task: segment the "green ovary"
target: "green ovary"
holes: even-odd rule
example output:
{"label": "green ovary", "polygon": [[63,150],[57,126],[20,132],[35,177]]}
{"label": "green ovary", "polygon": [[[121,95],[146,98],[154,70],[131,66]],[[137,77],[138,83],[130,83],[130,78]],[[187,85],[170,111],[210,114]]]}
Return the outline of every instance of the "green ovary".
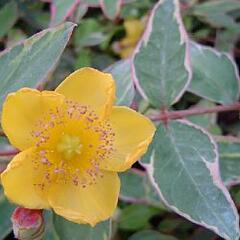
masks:
{"label": "green ovary", "polygon": [[75,157],[76,155],[80,155],[81,154],[83,145],[81,143],[80,138],[76,136],[73,136],[66,134],[61,137],[59,142],[57,145],[57,151],[62,154],[64,158],[68,160]]}

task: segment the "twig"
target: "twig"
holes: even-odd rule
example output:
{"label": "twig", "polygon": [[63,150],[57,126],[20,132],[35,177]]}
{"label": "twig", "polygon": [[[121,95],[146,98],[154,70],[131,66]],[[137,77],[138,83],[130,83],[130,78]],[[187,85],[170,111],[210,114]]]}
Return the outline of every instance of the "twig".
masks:
{"label": "twig", "polygon": [[181,110],[169,112],[167,111],[162,112],[158,115],[155,115],[149,116],[150,119],[154,121],[162,121],[166,122],[169,120],[181,119],[187,117],[187,116],[200,115],[204,114],[215,113],[231,111],[236,111],[240,110],[240,102],[238,102],[233,104],[221,106],[221,105],[211,108],[194,108],[186,110]]}

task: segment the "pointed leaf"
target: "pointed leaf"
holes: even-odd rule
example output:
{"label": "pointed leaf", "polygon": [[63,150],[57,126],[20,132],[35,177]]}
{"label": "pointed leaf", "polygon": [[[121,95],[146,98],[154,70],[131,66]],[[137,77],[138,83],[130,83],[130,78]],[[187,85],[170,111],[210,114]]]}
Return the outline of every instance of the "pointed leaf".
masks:
{"label": "pointed leaf", "polygon": [[193,78],[188,90],[200,96],[213,101],[223,104],[227,104],[232,103],[238,100],[239,96],[239,78],[238,71],[236,65],[232,59],[228,54],[219,52],[212,48],[200,45],[192,42],[190,47],[191,53],[191,59],[193,71]]}
{"label": "pointed leaf", "polygon": [[145,32],[141,40],[134,57],[133,74],[136,84],[143,97],[149,100],[151,104],[158,108],[165,108],[170,106],[177,101],[181,97],[190,81],[191,75],[190,65],[189,64],[187,39],[180,15],[179,8],[179,4],[178,0],[160,0],[155,6],[152,12]]}
{"label": "pointed leaf", "polygon": [[55,28],[50,28],[36,34],[30,38],[17,45],[12,48],[8,49],[1,53],[0,58],[0,109],[1,109],[5,96],[10,92],[16,91],[20,88],[25,87],[35,87],[41,82],[46,79],[48,75],[53,69],[64,49],[68,41],[73,29],[74,24],[70,23],[66,23]]}
{"label": "pointed leaf", "polygon": [[213,231],[222,237],[227,240],[237,240],[239,237],[239,221],[237,211],[229,194],[220,177],[218,161],[218,156],[216,144],[213,140],[204,130],[197,126],[185,121],[172,121],[166,127],[163,123],[159,125],[153,141],[147,153],[143,159],[153,184],[166,205],[175,212],[193,222],[201,225]]}

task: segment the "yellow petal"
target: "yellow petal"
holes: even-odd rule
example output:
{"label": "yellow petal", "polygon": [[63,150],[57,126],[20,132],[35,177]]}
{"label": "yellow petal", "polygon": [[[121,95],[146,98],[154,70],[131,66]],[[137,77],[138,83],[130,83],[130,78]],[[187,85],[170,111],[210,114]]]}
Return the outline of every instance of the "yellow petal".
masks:
{"label": "yellow petal", "polygon": [[12,145],[21,150],[24,150],[30,147],[34,146],[36,139],[31,135],[32,131],[36,129],[36,122],[40,120],[44,120],[44,114],[50,110],[55,108],[63,102],[64,98],[65,97],[55,92],[46,91],[40,92],[36,90],[27,88],[23,88],[16,92],[8,95],[3,105],[2,120],[2,127],[5,133],[10,141]]}
{"label": "yellow petal", "polygon": [[67,98],[76,101],[81,104],[90,106],[98,113],[102,116],[106,116],[110,113],[113,103],[115,99],[115,84],[113,79],[111,75],[106,73],[103,73],[95,69],[91,68],[83,68],[76,71],[70,75],[59,85],[55,91],[62,94]]}
{"label": "yellow petal", "polygon": [[44,199],[43,194],[39,194],[39,193],[35,185],[36,179],[41,179],[43,175],[41,168],[36,169],[35,161],[36,153],[33,148],[24,151],[15,156],[11,162],[9,163],[7,168],[1,175],[1,179],[5,194],[11,201],[15,203],[24,207],[29,208],[36,209],[49,208],[49,205],[46,199]]}
{"label": "yellow petal", "polygon": [[102,161],[101,169],[109,170],[114,171],[124,171],[132,166],[146,151],[151,141],[155,131],[155,127],[149,119],[133,110],[129,108],[125,107],[114,107],[110,118],[115,136],[115,141],[114,148],[115,150],[110,159]]}
{"label": "yellow petal", "polygon": [[108,219],[113,213],[116,207],[118,199],[120,187],[120,183],[119,178],[117,174],[113,172],[102,171],[103,176],[96,179],[96,184],[88,185],[84,188],[80,186],[77,186],[69,182],[68,184],[54,184],[51,188],[49,194],[49,202],[54,211],[58,214],[71,221],[78,223],[88,223],[93,226],[99,222]]}

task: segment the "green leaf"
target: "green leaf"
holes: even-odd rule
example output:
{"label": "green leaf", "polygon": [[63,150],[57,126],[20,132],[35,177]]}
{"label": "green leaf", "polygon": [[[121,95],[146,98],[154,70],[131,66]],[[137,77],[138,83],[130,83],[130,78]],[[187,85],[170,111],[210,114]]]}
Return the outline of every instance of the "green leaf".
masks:
{"label": "green leaf", "polygon": [[128,202],[139,203],[143,203],[151,205],[157,207],[164,208],[160,201],[160,200],[155,190],[151,185],[147,176],[144,171],[130,170],[128,171],[120,174],[121,182],[121,191],[120,195],[121,195],[120,199],[121,199]]}
{"label": "green leaf", "polygon": [[220,138],[218,142],[219,153],[220,159],[220,164],[221,176],[225,184],[226,185],[230,185],[230,186],[235,184],[240,183],[240,141],[237,141],[226,138]]}
{"label": "green leaf", "polygon": [[13,211],[14,210],[14,206],[8,202],[8,201],[4,195],[4,193],[2,187],[0,186],[0,223],[0,240],[4,240],[7,235],[12,231],[12,224],[10,219]]}
{"label": "green leaf", "polygon": [[152,143],[147,153],[142,160],[148,172],[152,182],[165,204],[175,212],[181,215],[191,221],[212,230],[222,237],[227,240],[237,240],[239,237],[239,227],[238,223],[239,219],[235,206],[229,194],[220,177],[218,162],[217,146],[211,137],[201,128],[186,121],[171,121],[167,126],[161,123],[158,127]]}
{"label": "green leaf", "polygon": [[216,102],[223,104],[229,104],[234,102],[238,100],[239,96],[239,77],[236,65],[232,59],[228,54],[219,52],[212,48],[200,45],[193,42],[191,44],[191,59],[193,71],[193,78],[188,90],[196,94],[197,95]]}
{"label": "green leaf", "polygon": [[45,230],[44,236],[43,240],[60,240],[59,236],[57,234],[53,224],[53,212],[48,210],[46,211],[44,211]]}
{"label": "green leaf", "polygon": [[65,1],[59,0],[52,0],[51,7],[51,21],[50,26],[55,26],[63,22],[69,17],[71,16],[79,3],[79,0],[63,0]]}
{"label": "green leaf", "polygon": [[18,11],[17,6],[15,2],[16,1],[9,1],[8,3],[3,6],[0,10],[0,38],[2,38],[11,28],[14,25],[18,18]]}
{"label": "green leaf", "polygon": [[226,14],[217,13],[213,13],[215,14],[212,14],[205,16],[205,21],[213,26],[217,28],[223,28],[230,29],[235,32],[240,33],[240,28],[239,30],[240,25],[236,23],[236,22],[233,17],[230,16]]}
{"label": "green leaf", "polygon": [[119,221],[119,227],[120,229],[129,230],[137,230],[142,229],[147,226],[148,226],[150,218],[155,215],[159,213],[159,209],[150,206],[140,205],[129,205],[122,210]]}
{"label": "green leaf", "polygon": [[78,56],[74,64],[74,67],[76,70],[83,67],[87,67],[91,66],[91,58],[92,58],[90,49],[86,48],[83,48],[79,51]]}
{"label": "green leaf", "polygon": [[236,42],[238,38],[239,33],[235,31],[227,30],[218,30],[217,33],[215,47],[220,51],[231,53],[233,52]]}
{"label": "green leaf", "polygon": [[221,13],[225,13],[239,9],[240,9],[240,2],[237,0],[210,0],[212,1],[207,1],[201,4],[198,4],[194,6],[194,10],[193,8],[195,14],[204,15],[204,14]]}
{"label": "green leaf", "polygon": [[13,28],[9,30],[7,36],[7,48],[11,47],[15,45],[19,42],[24,40],[28,37],[27,36],[21,29],[17,28]]}
{"label": "green leaf", "polygon": [[87,13],[88,9],[88,5],[84,3],[80,2],[79,6],[77,8],[75,15],[76,15],[75,17],[76,23],[79,23],[85,15]]}
{"label": "green leaf", "polygon": [[[216,113],[209,113],[211,114],[207,114],[192,116],[188,117],[187,119],[193,123],[202,127],[209,130],[216,122]],[[211,108],[215,106],[215,104],[214,103],[204,99],[203,98],[200,102],[192,107],[191,108],[191,109],[198,108]]]}
{"label": "green leaf", "polygon": [[101,43],[106,40],[106,37],[103,32],[103,28],[96,19],[92,18],[87,18],[89,19],[84,19],[81,21],[74,34],[74,42],[75,46],[82,48],[83,47],[87,47],[99,45]]}
{"label": "green leaf", "polygon": [[178,240],[174,237],[162,234],[159,233],[159,232],[151,230],[143,230],[145,231],[141,231],[134,234],[128,239],[131,240]]}
{"label": "green leaf", "polygon": [[106,221],[98,224],[94,227],[89,226],[91,225],[80,224],[76,224],[66,220],[63,218],[55,214],[54,217],[54,224],[55,230],[59,237],[59,240],[67,240],[65,239],[78,240],[82,239],[85,240],[106,240],[108,239],[109,231],[109,221]]}
{"label": "green leaf", "polygon": [[117,98],[115,104],[118,105],[124,105],[128,106],[132,103],[135,93],[133,82],[131,76],[131,62],[128,58],[127,60],[122,60],[117,62],[105,69],[105,72],[111,73],[115,81],[116,85],[116,92]]}
{"label": "green leaf", "polygon": [[233,30],[239,33],[240,33],[240,25],[238,24],[237,23],[235,18],[230,13],[234,11],[236,11],[240,9],[240,2],[237,0],[215,0],[211,1],[208,1],[201,4],[196,4],[193,9],[193,13],[196,15],[201,17],[205,22],[209,23],[215,27],[220,28],[224,28]]}
{"label": "green leaf", "polygon": [[145,99],[148,99],[151,104],[158,108],[166,108],[177,102],[184,92],[189,82],[190,82],[191,74],[190,66],[188,62],[187,46],[185,33],[179,11],[179,4],[177,0],[162,0],[157,3],[154,8],[151,15],[145,32],[141,40],[134,58],[133,76],[140,92]]}
{"label": "green leaf", "polygon": [[89,6],[97,7],[96,6],[98,7],[99,5],[99,0],[82,0],[81,3],[84,3],[88,5]]}
{"label": "green leaf", "polygon": [[100,2],[100,3],[102,10],[106,17],[110,19],[111,20],[115,19],[119,14],[120,13],[120,9],[122,0],[99,0]]}
{"label": "green leaf", "polygon": [[70,23],[66,23],[55,28],[50,28],[39,33],[12,48],[5,51],[0,55],[0,73],[1,71],[0,80],[0,109],[5,97],[9,92],[15,91],[23,87],[35,87],[41,82],[45,80],[50,72],[53,70],[61,55],[68,41],[73,29],[74,24]]}
{"label": "green leaf", "polygon": [[[166,219],[161,219],[163,220],[159,223],[158,230],[166,233],[172,232],[178,229],[184,229],[182,228],[186,222],[182,221],[182,219],[174,218],[176,219],[172,218],[164,218]],[[190,225],[191,227],[191,223],[188,223]]]}

